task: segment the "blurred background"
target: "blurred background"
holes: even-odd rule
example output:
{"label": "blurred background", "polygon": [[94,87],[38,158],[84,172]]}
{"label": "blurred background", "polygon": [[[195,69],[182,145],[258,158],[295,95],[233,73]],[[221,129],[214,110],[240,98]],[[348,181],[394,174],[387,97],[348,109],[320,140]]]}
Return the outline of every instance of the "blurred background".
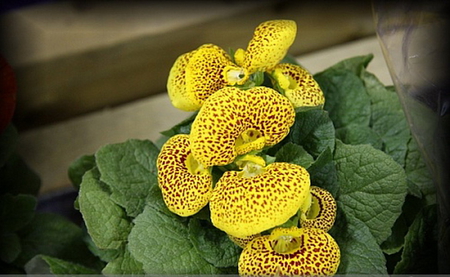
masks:
{"label": "blurred background", "polygon": [[[224,49],[246,47],[256,26],[264,21],[274,19],[291,19],[297,21],[298,29],[296,40],[288,52],[295,57],[303,56],[308,69],[315,71],[322,70],[336,62],[353,55],[375,53],[374,63],[381,65],[386,80],[390,80],[375,34],[371,1],[329,1],[325,2],[272,0],[250,1],[217,0],[209,1],[23,1],[2,1],[0,20],[0,52],[12,67],[16,75],[18,90],[16,107],[13,122],[19,131],[18,151],[30,166],[42,179],[41,195],[71,186],[66,172],[69,164],[81,155],[94,153],[101,146],[108,143],[121,142],[131,138],[156,140],[160,132],[169,128],[189,115],[172,107],[166,95],[166,81],[170,68],[177,57],[206,43],[214,43]],[[326,52],[330,48],[369,39],[353,48],[342,48],[336,52]],[[310,55],[324,50],[327,54]]]}
{"label": "blurred background", "polygon": [[246,46],[256,26],[263,21],[277,18],[292,19],[298,23],[298,36],[289,52],[295,56],[375,34],[369,1],[330,1],[326,5],[309,1],[284,1],[278,0],[248,1],[216,0],[209,1],[37,1],[13,5],[5,6],[1,19],[1,52],[14,68],[19,84],[18,104],[14,121],[19,129],[24,130],[63,120],[92,111],[121,104],[164,92],[167,75],[174,60],[181,54],[192,50],[204,43],[214,43],[225,49]]}

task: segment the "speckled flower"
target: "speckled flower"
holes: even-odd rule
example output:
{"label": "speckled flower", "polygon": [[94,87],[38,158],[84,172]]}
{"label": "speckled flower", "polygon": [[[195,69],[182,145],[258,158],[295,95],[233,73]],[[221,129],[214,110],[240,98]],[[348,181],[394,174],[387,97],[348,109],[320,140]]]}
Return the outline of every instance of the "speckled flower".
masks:
{"label": "speckled flower", "polygon": [[241,238],[235,237],[231,235],[228,234],[229,239],[235,243],[237,245],[242,248],[245,248],[247,244],[248,244],[254,239],[261,236],[261,234],[259,233],[257,234],[256,234],[248,236]]}
{"label": "speckled flower", "polygon": [[294,276],[309,276],[307,275],[319,276],[334,275],[340,263],[340,250],[335,240],[327,233],[324,230],[315,228],[301,228],[293,227],[291,228],[277,228],[273,230],[271,234],[254,239],[246,246],[240,256],[238,267],[240,276]]}
{"label": "speckled flower", "polygon": [[189,135],[175,135],[168,140],[163,146],[157,158],[158,182],[162,192],[163,198],[169,210],[181,216],[189,216],[194,214],[207,205],[212,193],[212,177],[209,168],[205,167],[196,161],[193,157],[190,150],[190,144]]}
{"label": "speckled flower", "polygon": [[302,167],[294,164],[284,163],[273,163],[265,166],[251,162],[249,162],[242,171],[229,171],[225,172],[217,183],[213,191],[210,201],[211,220],[214,226],[232,236],[242,238],[260,233],[264,231],[282,224],[297,213],[309,193],[310,183],[309,173]]}
{"label": "speckled flower", "polygon": [[[173,105],[177,108],[187,111],[194,111],[199,109],[207,98],[221,88],[227,86],[242,85],[249,80],[250,75],[258,71],[263,72],[272,68],[282,60],[295,39],[296,33],[296,22],[289,20],[272,20],[260,24],[256,29],[253,37],[249,43],[246,51],[242,49],[238,49],[234,56],[235,62],[233,62],[230,56],[220,47],[212,44],[205,44],[194,50],[180,56],[175,62],[170,71],[167,83],[167,88],[170,99]],[[255,86],[253,82],[250,86]]]}
{"label": "speckled flower", "polygon": [[288,134],[289,130],[295,119],[295,111],[289,100],[271,88],[265,87],[255,87],[245,91],[235,87],[225,87],[214,94],[205,101],[191,127],[191,147],[194,157],[205,166],[222,165],[230,164],[238,155],[242,155],[254,150],[258,150],[266,146],[271,146],[277,144]]}
{"label": "speckled flower", "polygon": [[336,214],[337,208],[336,202],[331,193],[324,189],[315,186],[311,186],[310,190],[311,196],[311,205],[306,213],[301,216],[300,222],[302,227],[307,227],[323,229],[325,231],[330,230],[333,225],[335,221]]}
{"label": "speckled flower", "polygon": [[261,23],[255,30],[253,37],[250,41],[245,51],[242,49],[238,49],[235,54],[235,60],[237,64],[247,69],[247,71],[251,74],[257,71],[264,71],[272,69],[276,65],[284,58],[288,50],[296,38],[297,27],[295,22],[291,20],[272,20]]}
{"label": "speckled flower", "polygon": [[300,66],[292,64],[277,64],[270,72],[276,87],[292,102],[295,107],[301,107],[320,106],[324,104],[325,100],[323,93],[319,85],[308,71]]}
{"label": "speckled flower", "polygon": [[211,44],[205,44],[195,50],[182,55],[176,60],[170,71],[167,85],[168,95],[173,105],[177,108],[187,111],[193,111],[198,110],[207,98],[218,90],[228,85],[242,84],[248,79],[249,75],[245,69],[236,65],[232,62],[231,58],[221,47]]}

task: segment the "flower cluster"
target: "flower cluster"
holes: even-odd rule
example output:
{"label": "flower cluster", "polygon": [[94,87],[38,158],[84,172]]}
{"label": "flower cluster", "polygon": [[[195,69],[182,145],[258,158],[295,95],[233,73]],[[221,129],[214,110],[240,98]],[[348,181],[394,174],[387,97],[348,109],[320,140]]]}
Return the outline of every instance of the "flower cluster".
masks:
{"label": "flower cluster", "polygon": [[[309,72],[300,66],[282,62],[296,35],[296,23],[290,20],[273,20],[259,24],[246,49],[238,49],[231,55],[218,46],[207,44],[180,56],[175,62],[170,72],[167,85],[169,97],[175,107],[187,111],[199,111],[193,121],[189,134],[177,134],[168,139],[163,146],[157,160],[159,186],[166,204],[170,211],[180,216],[192,216],[209,205],[210,219],[213,225],[228,234],[231,239],[243,248],[238,267],[240,275],[303,275],[307,274],[331,275],[336,272],[340,259],[339,247],[327,232],[333,225],[336,213],[336,202],[328,191],[312,185],[308,171],[299,165],[282,162],[274,162],[263,154],[265,150],[281,142],[288,134],[295,120],[297,107],[322,107],[325,100],[322,91]],[[299,218],[289,227],[284,227],[292,218]]]}

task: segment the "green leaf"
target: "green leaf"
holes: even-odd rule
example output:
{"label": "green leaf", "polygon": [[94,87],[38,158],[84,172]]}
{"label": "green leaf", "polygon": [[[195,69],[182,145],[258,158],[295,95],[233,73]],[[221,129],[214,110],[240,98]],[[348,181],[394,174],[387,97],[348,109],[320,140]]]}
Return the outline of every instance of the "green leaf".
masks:
{"label": "green leaf", "polygon": [[111,199],[121,206],[125,208],[128,216],[135,217],[142,212],[146,204],[160,206],[159,198],[155,201],[154,197],[161,197],[157,193],[157,175],[156,160],[160,150],[151,142],[147,140],[137,140],[133,139],[122,143],[107,145],[98,150],[96,154],[97,165],[100,172],[100,180],[110,186],[111,190]]}
{"label": "green leaf", "polygon": [[363,81],[351,71],[346,69],[335,70],[337,69],[328,69],[325,71],[315,75],[315,79],[319,84],[324,93],[326,99],[324,109],[328,111],[331,118],[336,128],[346,127],[350,124],[354,124],[356,126],[369,126],[371,113],[370,99],[366,92],[366,91]]}
{"label": "green leaf", "polygon": [[19,256],[14,262],[17,266],[23,266],[32,258],[36,255],[42,254],[82,264],[86,266],[98,266],[98,260],[91,254],[82,240],[83,234],[82,229],[65,218],[56,214],[36,213],[35,216],[28,226],[22,228],[18,234],[21,238],[22,251]]}
{"label": "green leaf", "polygon": [[78,189],[79,189],[80,185],[81,184],[83,175],[89,170],[95,167],[96,166],[95,157],[94,155],[84,155],[82,156],[76,160],[69,166],[68,173],[69,178],[74,186]]}
{"label": "green leaf", "polygon": [[20,240],[19,236],[15,233],[9,232],[3,232],[1,233],[0,234],[0,260],[5,262],[8,263],[12,263],[19,255],[22,249],[21,248]]}
{"label": "green leaf", "polygon": [[281,147],[277,152],[275,156],[275,162],[283,162],[295,164],[299,165],[305,168],[307,168],[314,162],[314,158],[301,146],[290,142],[288,142]]}
{"label": "green leaf", "polygon": [[357,76],[361,76],[364,71],[365,73],[365,69],[373,58],[374,56],[373,54],[369,54],[367,55],[357,56],[346,59],[339,62],[329,68],[329,69],[342,70],[350,70],[354,74]]}
{"label": "green leaf", "polygon": [[411,137],[409,127],[401,105],[395,90],[389,90],[378,80],[376,76],[368,72],[363,72],[362,77],[367,92],[371,100],[371,107],[372,111],[371,118],[371,126],[373,130],[380,137],[384,144],[384,152],[392,156],[395,161],[404,167],[404,163],[407,150],[407,145]]}
{"label": "green leaf", "polygon": [[340,191],[337,199],[338,205],[342,208],[346,215],[351,215],[363,222],[369,229],[379,244],[385,240],[390,234],[391,228],[401,213],[407,189],[406,184],[406,177],[403,168],[388,155],[368,145],[346,145],[337,140],[336,147],[334,156],[338,171],[338,178],[340,186]]}
{"label": "green leaf", "polygon": [[135,259],[143,264],[144,271],[148,274],[214,274],[220,272],[216,268],[202,258],[189,238],[189,230],[187,226],[172,216],[167,215],[147,206],[141,214],[134,219],[135,224],[129,236],[129,251]]}
{"label": "green leaf", "polygon": [[405,246],[401,257],[401,261],[397,264],[394,270],[394,274],[438,274],[438,266],[437,264],[438,258],[437,254],[438,252],[437,248],[438,242],[435,236],[437,229],[437,209],[436,205],[431,205],[424,208],[417,216],[413,223],[410,227],[405,237]]}
{"label": "green leaf", "polygon": [[84,175],[80,188],[78,199],[79,208],[82,215],[88,231],[95,244],[101,249],[117,249],[126,243],[128,234],[131,229],[131,222],[128,220],[124,210],[110,199],[110,194],[106,185],[102,184],[99,180],[98,172],[94,169],[89,171]]}
{"label": "green leaf", "polygon": [[330,234],[334,237],[339,246],[341,253],[341,259],[337,274],[342,275],[346,274],[363,275],[369,274],[376,275],[387,275],[386,260],[378,244],[368,228],[365,224],[350,214],[344,215],[342,211],[338,208],[338,216],[334,227],[330,230]]}
{"label": "green leaf", "polygon": [[305,112],[300,112],[296,114],[295,122],[291,128],[290,133],[287,138],[287,141],[300,145],[314,157],[316,157],[328,148],[334,149],[335,137],[335,132],[332,121],[330,119],[327,112],[323,110],[310,110]]}
{"label": "green leaf", "polygon": [[372,145],[375,149],[382,149],[383,143],[379,134],[374,131],[371,127],[357,124],[350,123],[347,126],[336,129],[336,138],[347,144],[351,144],[355,145],[362,144],[368,144]]}
{"label": "green leaf", "polygon": [[10,193],[14,195],[19,194],[26,194],[37,195],[39,191],[41,185],[41,181],[39,177],[25,162],[17,153],[13,153],[6,162],[3,167],[0,168],[0,178],[1,182],[0,189],[0,194]]}
{"label": "green leaf", "polygon": [[191,126],[197,114],[197,112],[196,112],[192,114],[184,120],[171,128],[165,131],[160,132],[160,134],[165,135],[163,136],[171,137],[177,134],[189,134],[190,132]]}
{"label": "green leaf", "polygon": [[102,271],[103,275],[121,275],[125,274],[130,275],[140,275],[145,274],[142,263],[138,262],[130,253],[126,248],[125,251],[121,253],[121,255],[108,263]]}
{"label": "green leaf", "polygon": [[196,249],[204,259],[216,267],[237,267],[239,256],[242,250],[242,249],[230,240],[227,234],[214,227],[210,222],[194,219],[189,220],[189,237],[191,241]]}
{"label": "green leaf", "polygon": [[25,266],[25,270],[27,274],[80,274],[99,274],[96,270],[71,262],[45,255],[37,255],[30,260]]}
{"label": "green leaf", "polygon": [[398,252],[403,248],[404,244],[404,238],[407,232],[408,228],[407,222],[403,214],[401,214],[396,221],[393,226],[391,235],[381,244],[381,247],[384,253],[391,255]]}
{"label": "green leaf", "polygon": [[97,257],[102,261],[107,263],[115,259],[124,252],[123,247],[122,247],[118,249],[101,249],[95,244],[90,235],[86,233],[83,239],[91,253],[95,255]]}
{"label": "green leaf", "polygon": [[406,157],[405,164],[405,170],[407,177],[408,181],[411,185],[409,187],[411,190],[411,186],[419,190],[420,196],[424,198],[426,205],[428,205],[436,203],[436,188],[430,173],[420,152],[417,142],[416,142],[412,137],[407,146],[408,150]]}
{"label": "green leaf", "polygon": [[0,195],[0,232],[8,231],[13,232],[17,231],[29,223],[33,219],[37,202],[35,197],[28,195],[14,195],[7,194],[3,195]]}
{"label": "green leaf", "polygon": [[317,186],[327,190],[336,198],[339,190],[339,185],[337,172],[335,163],[333,159],[333,154],[330,148],[328,148],[322,152],[308,169],[310,175],[311,185]]}

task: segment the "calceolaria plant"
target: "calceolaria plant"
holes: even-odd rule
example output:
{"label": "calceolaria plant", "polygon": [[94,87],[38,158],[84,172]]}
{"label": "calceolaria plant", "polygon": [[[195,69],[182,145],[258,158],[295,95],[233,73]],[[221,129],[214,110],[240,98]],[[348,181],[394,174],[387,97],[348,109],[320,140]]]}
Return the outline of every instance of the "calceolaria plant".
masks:
{"label": "calceolaria plant", "polygon": [[302,66],[285,57],[296,36],[296,23],[290,20],[274,20],[260,23],[246,48],[228,52],[213,44],[205,44],[178,57],[169,73],[167,84],[169,97],[174,107],[191,112],[187,119],[162,133],[162,137],[157,143],[135,139],[102,147],[93,155],[84,156],[74,162],[69,171],[71,178],[80,191],[75,205],[82,213],[87,232],[86,240],[92,252],[104,263],[102,274],[239,274],[243,276],[276,275],[314,275],[410,273],[424,258],[411,249],[422,245],[424,236],[431,242],[435,219],[433,186],[410,133],[394,90],[383,85],[365,69],[373,56],[369,55],[345,60],[313,76]]}

